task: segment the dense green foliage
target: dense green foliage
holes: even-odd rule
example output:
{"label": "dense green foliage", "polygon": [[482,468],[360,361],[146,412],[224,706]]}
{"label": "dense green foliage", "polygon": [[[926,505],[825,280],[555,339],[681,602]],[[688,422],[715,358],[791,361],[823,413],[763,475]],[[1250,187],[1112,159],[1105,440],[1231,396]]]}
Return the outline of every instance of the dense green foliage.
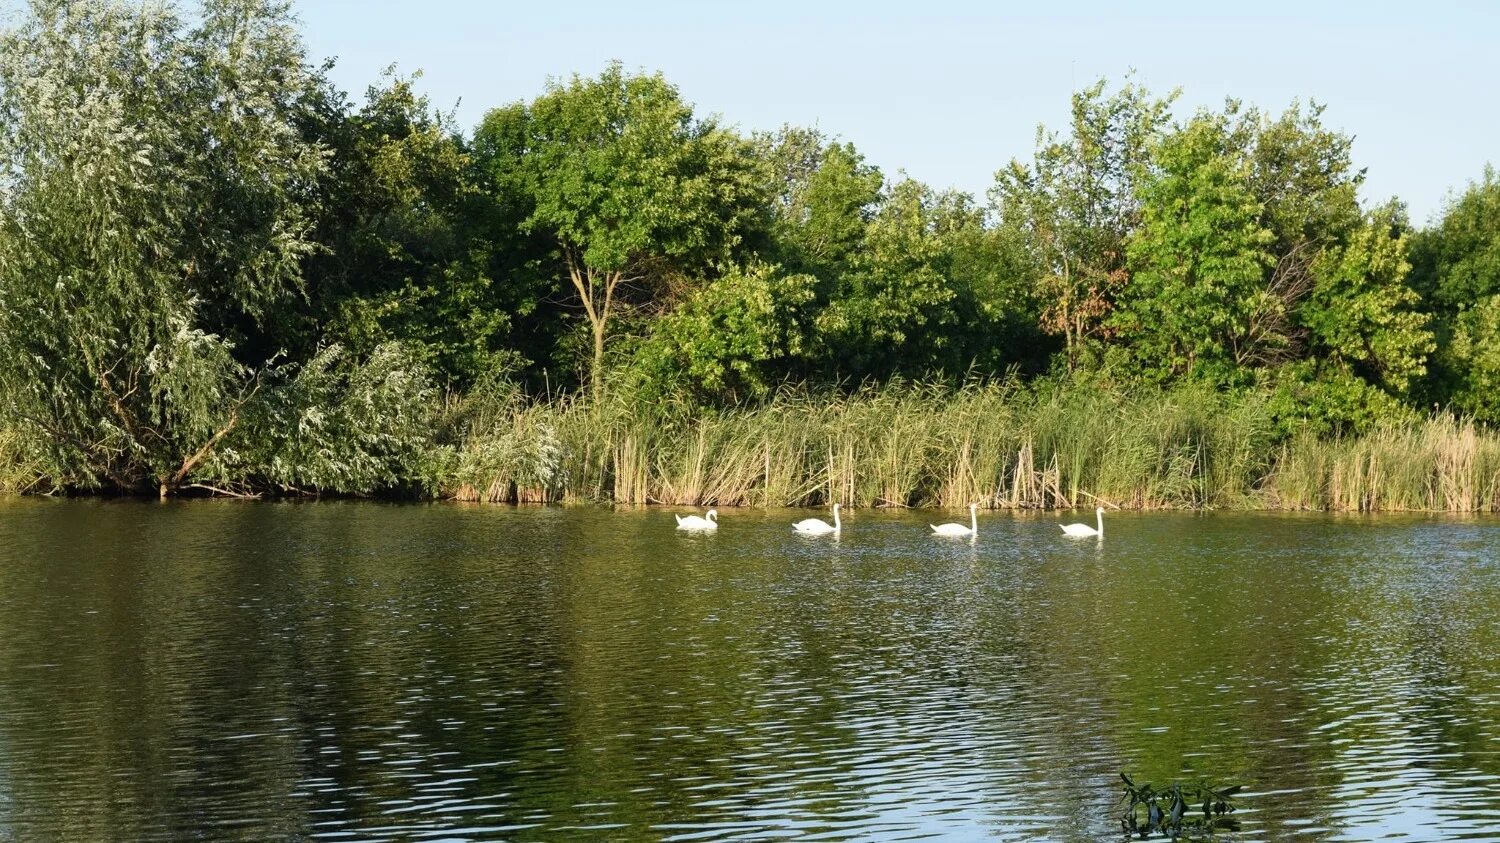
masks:
{"label": "dense green foliage", "polygon": [[1491,423],[1500,422],[1500,178],[1492,168],[1487,168],[1481,180],[1449,202],[1438,225],[1417,235],[1413,248],[1412,288],[1426,300],[1439,337],[1445,340],[1437,349],[1430,399],[1439,403],[1448,402]]}
{"label": "dense green foliage", "polygon": [[0,37],[0,375],[6,422],[41,443],[47,473],[59,484],[175,487],[192,476],[206,454],[235,427],[240,409],[255,395],[260,369],[272,361],[236,359],[235,343],[301,281],[301,260],[312,252],[307,191],[326,172],[325,152],[302,136],[298,119],[311,83],[301,46],[281,6],[264,0],[212,0],[192,26],[162,7],[38,0],[24,24]]}
{"label": "dense green foliage", "polygon": [[[790,418],[817,402],[856,408],[864,444],[889,434],[883,384],[918,383],[936,418],[977,390],[1000,416],[1040,412],[1041,395],[1105,396],[1089,417],[1131,420],[1134,406],[1163,414],[1184,394],[1227,419],[1249,419],[1236,442],[1168,436],[1155,452],[1118,431],[1098,448],[1045,450],[1071,485],[1014,505],[1070,505],[1084,492],[1141,504],[1209,505],[1242,499],[1275,471],[1278,447],[1417,426],[1435,410],[1500,423],[1500,178],[1488,170],[1424,230],[1413,230],[1400,201],[1365,202],[1350,136],[1324,126],[1320,107],[1295,104],[1277,116],[1237,103],[1174,118],[1174,96],[1100,82],[1075,94],[1066,132],[1039,131],[1034,154],[1000,168],[986,202],[880,172],[849,142],[796,126],[748,136],[694,110],[666,78],[620,67],[550,83],[535,99],[494,107],[470,135],[392,72],[355,104],[306,55],[288,7],[278,0],[207,0],[189,10],[97,0],[36,0],[0,38],[0,459],[9,488],[419,493],[466,488],[483,497],[892,502],[950,502],[948,469],[911,453],[912,474],[861,492],[805,467],[844,440],[810,431],[764,441],[762,492],[722,496],[643,479],[677,458],[649,432]],[[940,454],[950,440],[998,435],[996,418],[963,414],[904,433],[900,446]],[[991,449],[999,462],[963,490],[999,502],[1021,452],[1047,448],[1036,434]],[[1093,459],[1137,467],[1136,484],[1066,470]],[[776,447],[800,452],[784,489],[769,477]],[[1218,451],[1234,454],[1235,481],[1213,480]],[[534,405],[558,416],[531,426]],[[564,425],[584,412],[593,426]]]}

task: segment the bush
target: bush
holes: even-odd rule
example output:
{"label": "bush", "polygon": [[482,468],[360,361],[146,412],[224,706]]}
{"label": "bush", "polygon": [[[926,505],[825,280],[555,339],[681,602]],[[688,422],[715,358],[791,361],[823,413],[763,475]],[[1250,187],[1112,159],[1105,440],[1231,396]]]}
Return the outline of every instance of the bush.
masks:
{"label": "bush", "polygon": [[323,349],[306,365],[276,374],[246,411],[246,421],[222,447],[203,473],[210,480],[237,485],[268,486],[290,491],[327,491],[348,494],[431,490],[448,471],[453,453],[435,439],[441,402],[427,370],[399,343],[382,344],[364,361],[353,360],[337,345]]}

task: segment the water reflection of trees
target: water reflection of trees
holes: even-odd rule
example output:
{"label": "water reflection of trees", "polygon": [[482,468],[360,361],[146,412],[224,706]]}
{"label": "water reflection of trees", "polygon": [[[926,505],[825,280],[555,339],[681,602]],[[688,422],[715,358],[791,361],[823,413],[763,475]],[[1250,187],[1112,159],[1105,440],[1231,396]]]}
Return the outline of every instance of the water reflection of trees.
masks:
{"label": "water reflection of trees", "polygon": [[[796,543],[747,512],[715,538],[664,533],[653,514],[450,507],[90,504],[35,507],[2,522],[8,555],[0,569],[0,834],[73,838],[182,836],[224,818],[223,837],[295,837],[343,829],[369,838],[439,828],[538,826],[555,832],[621,822],[642,835],[687,829],[985,828],[994,836],[1091,837],[1112,826],[1119,771],[1159,783],[1197,777],[1252,786],[1240,807],[1248,828],[1285,829],[1292,820],[1349,828],[1402,808],[1381,795],[1381,761],[1411,761],[1432,774],[1405,777],[1459,824],[1494,805],[1453,805],[1454,788],[1495,770],[1495,586],[1462,555],[1388,548],[1314,518],[1143,516],[1149,535],[1123,516],[1108,544],[1046,544],[1038,522],[994,518],[983,543],[935,546],[899,516],[870,515],[841,542]],[[1256,791],[1295,791],[1295,799],[1260,797]]]}

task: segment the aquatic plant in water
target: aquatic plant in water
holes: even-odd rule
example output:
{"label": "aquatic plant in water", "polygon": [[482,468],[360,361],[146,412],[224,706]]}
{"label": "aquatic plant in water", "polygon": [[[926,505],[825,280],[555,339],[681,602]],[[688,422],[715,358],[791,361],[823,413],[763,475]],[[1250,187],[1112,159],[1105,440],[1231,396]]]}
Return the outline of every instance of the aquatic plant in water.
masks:
{"label": "aquatic plant in water", "polygon": [[1236,830],[1239,824],[1227,815],[1236,809],[1229,799],[1243,787],[1239,785],[1222,788],[1213,788],[1204,783],[1189,785],[1174,783],[1160,790],[1149,783],[1138,785],[1127,775],[1121,772],[1125,792],[1121,800],[1126,806],[1121,822],[1122,829],[1127,835],[1138,834],[1143,840],[1155,832],[1173,839],[1198,833],[1211,833],[1220,830]]}

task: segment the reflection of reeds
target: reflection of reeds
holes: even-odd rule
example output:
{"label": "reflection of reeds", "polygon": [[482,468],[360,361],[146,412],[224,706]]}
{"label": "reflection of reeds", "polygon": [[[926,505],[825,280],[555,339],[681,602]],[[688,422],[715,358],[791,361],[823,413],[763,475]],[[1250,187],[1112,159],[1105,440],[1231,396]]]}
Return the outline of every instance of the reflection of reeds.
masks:
{"label": "reflection of reeds", "polygon": [[1326,441],[1303,437],[1283,447],[1276,469],[1265,485],[1272,505],[1291,508],[1371,511],[1500,511],[1500,436],[1476,426],[1473,421],[1441,414],[1417,423],[1379,427],[1363,436]]}

